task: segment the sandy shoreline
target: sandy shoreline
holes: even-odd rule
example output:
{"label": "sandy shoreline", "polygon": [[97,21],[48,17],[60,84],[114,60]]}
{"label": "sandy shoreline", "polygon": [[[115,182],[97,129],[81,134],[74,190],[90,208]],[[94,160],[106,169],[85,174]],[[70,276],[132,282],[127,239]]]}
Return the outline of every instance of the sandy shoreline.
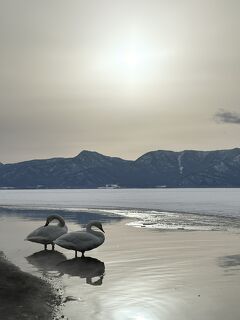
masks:
{"label": "sandy shoreline", "polygon": [[7,260],[2,252],[0,252],[0,311],[1,319],[7,320],[26,319],[36,319],[42,320],[53,319],[55,307],[61,303],[61,298],[54,292],[49,284],[41,279],[30,274],[22,271]]}
{"label": "sandy shoreline", "polygon": [[[84,320],[100,320],[107,319],[112,320],[129,319],[154,320],[158,319],[165,320],[175,319],[182,320],[226,320],[239,320],[240,312],[238,298],[240,294],[240,233],[217,231],[170,231],[149,230],[145,228],[135,228],[125,225],[126,221],[103,224],[106,232],[106,242],[102,246],[86,255],[91,258],[85,262],[73,260],[73,252],[60,249],[54,254],[42,252],[41,246],[23,241],[25,235],[34,228],[40,225],[41,221],[22,220],[16,217],[9,218],[5,216],[1,218],[0,231],[1,250],[5,252],[8,258],[25,271],[46,279],[51,283],[60,285],[64,289],[63,298],[65,302],[62,311],[66,319],[77,320],[80,313]],[[80,226],[73,223],[68,223],[69,229],[78,230]]]}

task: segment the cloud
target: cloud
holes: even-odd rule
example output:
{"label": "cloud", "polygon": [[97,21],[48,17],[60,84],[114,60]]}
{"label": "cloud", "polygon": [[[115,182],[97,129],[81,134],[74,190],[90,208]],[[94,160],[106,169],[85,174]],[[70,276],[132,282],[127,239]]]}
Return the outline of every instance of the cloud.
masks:
{"label": "cloud", "polygon": [[226,111],[226,110],[221,109],[220,111],[215,114],[215,120],[218,122],[224,123],[239,124],[240,126],[240,113]]}

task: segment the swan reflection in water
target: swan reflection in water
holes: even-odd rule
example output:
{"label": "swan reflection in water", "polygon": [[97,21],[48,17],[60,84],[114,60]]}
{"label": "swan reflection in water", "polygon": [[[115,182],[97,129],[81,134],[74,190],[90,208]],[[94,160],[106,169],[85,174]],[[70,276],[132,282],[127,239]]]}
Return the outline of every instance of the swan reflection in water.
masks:
{"label": "swan reflection in water", "polygon": [[[105,264],[101,261],[97,259],[90,257],[82,257],[80,258],[76,258],[69,260],[64,261],[59,264],[58,266],[58,270],[62,273],[67,274],[71,276],[78,276],[81,278],[86,278],[86,283],[92,285],[97,286],[102,285],[102,283],[105,271]],[[96,277],[98,277],[98,279],[94,280],[92,279]]]}
{"label": "swan reflection in water", "polygon": [[54,272],[58,272],[58,276],[61,276],[57,267],[58,264],[62,262],[66,261],[66,256],[58,251],[53,251],[44,250],[37,252],[27,257],[26,256],[26,260],[44,274],[54,271]]}
{"label": "swan reflection in water", "polygon": [[[105,263],[95,258],[89,257],[84,257],[67,260],[65,255],[57,251],[47,251],[43,250],[26,257],[26,260],[44,274],[48,274],[50,272],[57,272],[56,276],[62,276],[65,274],[72,276],[77,276],[81,278],[86,278],[86,283],[91,285],[98,286],[102,285],[104,275],[105,271]],[[92,279],[97,277],[99,279]]]}

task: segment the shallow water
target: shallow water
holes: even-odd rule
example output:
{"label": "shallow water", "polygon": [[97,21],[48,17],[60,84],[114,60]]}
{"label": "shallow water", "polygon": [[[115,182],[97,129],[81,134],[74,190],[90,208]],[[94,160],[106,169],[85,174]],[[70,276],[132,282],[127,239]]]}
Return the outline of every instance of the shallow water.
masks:
{"label": "shallow water", "polygon": [[[232,320],[239,319],[239,294],[240,266],[238,245],[240,234],[227,232],[160,232],[143,229],[132,228],[125,225],[125,221],[105,222],[106,241],[102,246],[87,254],[88,258],[84,259],[73,259],[74,253],[60,248],[54,252],[50,251],[44,252],[41,245],[24,241],[25,236],[33,229],[43,224],[43,220],[35,220],[23,218],[12,214],[11,217],[1,215],[0,220],[0,238],[1,248],[10,260],[26,271],[41,277],[50,282],[53,286],[63,297],[63,302],[58,315],[73,320],[81,319],[112,320],[128,319],[143,320],[168,320],[172,319],[189,320],[216,319],[220,320],[227,319]],[[70,230],[79,230],[79,223],[66,221]]]}
{"label": "shallow water", "polygon": [[[227,190],[217,189],[215,196],[212,190],[152,190],[111,190],[82,190],[0,191],[0,240],[1,248],[10,260],[24,270],[48,280],[63,297],[63,303],[59,315],[69,319],[123,320],[168,320],[176,319],[183,320],[222,319],[237,320],[240,315],[238,298],[240,293],[239,282],[240,278],[239,245],[240,240],[239,225],[239,189]],[[71,231],[80,230],[89,220],[96,219],[103,221],[107,239],[103,245],[87,254],[88,259],[73,259],[73,252],[60,248],[55,252],[50,251],[44,252],[41,245],[24,241],[25,236],[39,226],[44,224],[46,216],[54,212],[63,215]],[[146,205],[152,198],[154,208]],[[187,232],[183,230],[205,230],[205,231]],[[220,230],[216,232],[208,232],[207,230]],[[172,212],[165,209],[169,206]],[[132,228],[137,226],[142,228]]]}

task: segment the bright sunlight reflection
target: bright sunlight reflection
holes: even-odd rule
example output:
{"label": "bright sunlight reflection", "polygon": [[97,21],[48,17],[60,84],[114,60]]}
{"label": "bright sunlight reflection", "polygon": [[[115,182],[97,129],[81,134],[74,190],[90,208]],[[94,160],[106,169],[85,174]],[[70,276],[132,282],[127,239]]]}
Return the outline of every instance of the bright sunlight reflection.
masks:
{"label": "bright sunlight reflection", "polygon": [[129,307],[129,308],[117,310],[116,311],[114,315],[114,319],[118,320],[122,319],[141,320],[155,320],[159,319],[159,312],[157,316],[153,311],[154,310],[147,310],[143,308],[142,307],[140,311],[139,308],[135,307]]}
{"label": "bright sunlight reflection", "polygon": [[136,314],[134,319],[137,320],[145,320],[145,317],[141,314]]}

